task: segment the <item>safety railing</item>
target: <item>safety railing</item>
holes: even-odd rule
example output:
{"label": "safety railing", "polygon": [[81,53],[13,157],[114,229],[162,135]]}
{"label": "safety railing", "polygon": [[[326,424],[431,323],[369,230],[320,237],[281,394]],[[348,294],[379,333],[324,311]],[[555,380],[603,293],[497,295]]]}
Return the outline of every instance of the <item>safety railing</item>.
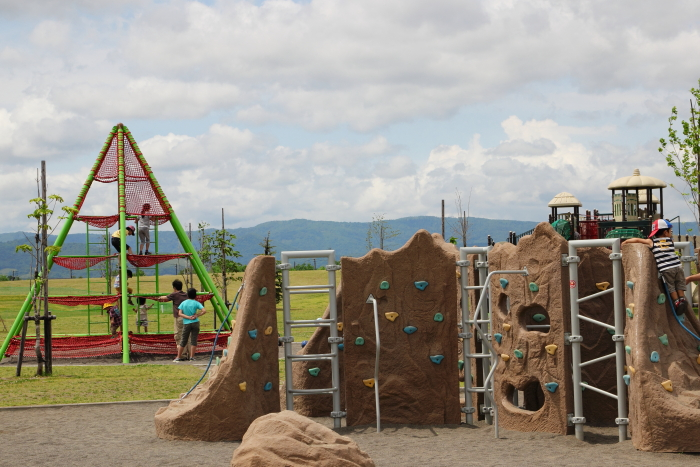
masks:
{"label": "safety railing", "polygon": [[371,293],[365,303],[372,303],[374,316],[375,330],[376,349],[374,379],[375,396],[376,416],[377,432],[379,433],[381,429],[380,401],[379,396],[379,373],[380,351],[381,346],[380,343],[379,324],[378,317],[378,308],[377,301]]}

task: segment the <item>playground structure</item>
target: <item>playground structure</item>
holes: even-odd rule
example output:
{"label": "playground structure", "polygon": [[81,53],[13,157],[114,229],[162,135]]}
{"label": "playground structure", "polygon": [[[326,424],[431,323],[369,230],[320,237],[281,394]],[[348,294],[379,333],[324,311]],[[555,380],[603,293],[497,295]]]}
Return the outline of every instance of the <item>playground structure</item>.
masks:
{"label": "playground structure", "polygon": [[[104,304],[118,302],[123,322],[129,315],[131,297],[144,297],[153,300],[168,294],[158,291],[158,264],[177,258],[187,258],[203,286],[198,298],[201,302],[209,300],[220,319],[224,320],[226,307],[193,246],[128,128],[120,123],[112,129],[73,206],[75,214],[66,219],[53,245],[61,247],[75,220],[85,222],[87,235],[86,256],[57,256],[53,252],[48,255],[47,263],[49,272],[54,263],[72,269],[86,269],[88,278],[88,295],[49,296],[48,303],[73,306],[86,306],[88,336],[53,339],[54,357],[75,356],[77,349],[94,348],[89,356],[104,355],[121,351],[124,363],[129,363],[132,350],[159,354],[159,348],[170,350],[174,347],[173,338],[159,339],[157,335],[137,336],[123,331],[118,340],[92,332],[92,324],[102,325],[106,322],[92,322],[97,308],[101,310]],[[145,213],[153,219],[155,226],[155,255],[127,254],[127,220],[133,220]],[[93,182],[117,183],[115,206],[117,213],[100,216],[89,216],[80,214]],[[16,337],[26,325],[25,315],[31,307],[33,293],[29,292],[0,350],[0,355],[17,355],[20,340]],[[158,251],[158,225],[169,221],[184,250],[184,254],[163,254]],[[109,228],[118,222],[120,232],[120,254],[110,254]],[[120,290],[111,290],[111,260],[118,261],[120,275]],[[127,270],[130,265],[137,269],[135,293],[130,294],[127,285]],[[141,283],[152,277],[156,284],[156,293],[141,293]],[[90,274],[98,267],[104,270],[104,276],[93,280]],[[155,276],[140,277],[139,271],[151,268]],[[160,312],[158,315],[158,331],[160,331]],[[201,346],[200,351],[207,351],[207,346]],[[209,336],[204,335],[202,340],[206,341]],[[213,340],[210,345],[218,346]]]}

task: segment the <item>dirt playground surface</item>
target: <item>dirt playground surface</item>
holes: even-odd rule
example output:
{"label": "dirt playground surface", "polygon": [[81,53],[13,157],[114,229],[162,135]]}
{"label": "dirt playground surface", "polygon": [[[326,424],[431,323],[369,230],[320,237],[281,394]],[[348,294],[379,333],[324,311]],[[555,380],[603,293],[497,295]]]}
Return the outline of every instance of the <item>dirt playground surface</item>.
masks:
{"label": "dirt playground surface", "polygon": [[[154,415],[163,402],[139,404],[0,410],[0,435],[3,439],[0,455],[0,466],[210,466],[227,467],[239,442],[209,442],[163,441],[155,436]],[[494,440],[492,428],[486,426],[473,428],[463,425],[446,427],[386,426],[379,435],[373,427],[340,428],[339,432],[352,438],[380,466],[503,466],[617,466],[700,465],[700,456],[691,454],[658,454],[635,451],[630,440],[617,444],[617,428],[587,428],[585,442],[579,442],[574,437],[539,433],[525,433],[501,430],[502,439]],[[328,426],[333,426],[329,418],[314,419]]]}

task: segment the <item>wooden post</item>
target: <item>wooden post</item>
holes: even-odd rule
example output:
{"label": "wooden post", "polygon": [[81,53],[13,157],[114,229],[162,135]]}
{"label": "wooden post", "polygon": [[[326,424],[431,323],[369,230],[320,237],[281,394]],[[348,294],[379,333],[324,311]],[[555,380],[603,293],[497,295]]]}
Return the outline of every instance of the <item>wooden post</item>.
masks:
{"label": "wooden post", "polygon": [[441,214],[441,224],[442,228],[441,229],[443,240],[445,240],[445,202],[443,198],[441,205],[442,205]]}

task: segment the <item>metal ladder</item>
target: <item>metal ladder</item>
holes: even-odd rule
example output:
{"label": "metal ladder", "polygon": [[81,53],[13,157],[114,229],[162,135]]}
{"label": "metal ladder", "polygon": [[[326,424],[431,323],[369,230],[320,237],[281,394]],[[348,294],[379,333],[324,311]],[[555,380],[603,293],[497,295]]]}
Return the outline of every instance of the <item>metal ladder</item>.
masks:
{"label": "metal ladder", "polygon": [[[341,428],[341,418],[347,414],[340,409],[340,377],[338,355],[338,344],[343,343],[343,338],[338,336],[336,300],[336,271],[340,270],[340,266],[335,264],[335,250],[318,250],[314,251],[303,251],[281,252],[281,263],[276,266],[282,273],[284,335],[278,339],[284,344],[285,366],[286,401],[287,410],[294,410],[294,397],[300,395],[332,394],[333,409],[330,415],[334,420],[334,428]],[[331,361],[332,387],[319,389],[294,389],[293,378],[293,361]],[[306,327],[329,327],[330,335],[328,339],[331,349],[329,354],[316,354],[294,355],[292,351],[292,329]],[[323,285],[291,286],[289,281],[290,259],[302,259],[320,258],[327,258],[326,270],[328,275],[328,283]],[[329,318],[312,320],[293,320],[291,316],[290,296],[296,294],[320,294],[329,294]]]}
{"label": "metal ladder", "polygon": [[[111,292],[111,283],[112,279],[111,270],[112,264],[109,258],[103,263],[85,269],[87,289],[87,295],[102,293],[109,295]],[[86,255],[109,255],[111,246],[110,241],[110,233],[108,228],[93,228],[86,222]],[[105,316],[102,306],[91,305],[87,305],[87,335],[92,335],[92,325],[105,326],[105,333],[109,334],[110,330],[109,318]],[[93,322],[93,315],[99,311],[99,315],[102,319]],[[93,241],[97,234],[97,241]]]}

